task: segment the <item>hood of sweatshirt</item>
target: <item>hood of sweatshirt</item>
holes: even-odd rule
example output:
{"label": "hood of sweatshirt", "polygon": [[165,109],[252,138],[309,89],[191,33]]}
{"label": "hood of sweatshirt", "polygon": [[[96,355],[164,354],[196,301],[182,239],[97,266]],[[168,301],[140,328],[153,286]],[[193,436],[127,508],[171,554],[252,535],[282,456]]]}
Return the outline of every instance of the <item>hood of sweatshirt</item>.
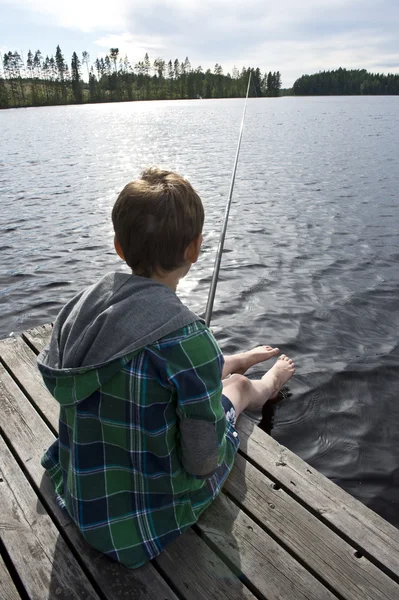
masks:
{"label": "hood of sweatshirt", "polygon": [[71,404],[86,398],[124,366],[134,353],[178,329],[199,320],[198,316],[183,305],[175,293],[165,285],[150,279],[122,272],[114,272],[106,275],[100,280],[74,297],[60,312],[54,324],[52,335],[49,345],[38,357],[38,367],[49,390],[61,404]]}

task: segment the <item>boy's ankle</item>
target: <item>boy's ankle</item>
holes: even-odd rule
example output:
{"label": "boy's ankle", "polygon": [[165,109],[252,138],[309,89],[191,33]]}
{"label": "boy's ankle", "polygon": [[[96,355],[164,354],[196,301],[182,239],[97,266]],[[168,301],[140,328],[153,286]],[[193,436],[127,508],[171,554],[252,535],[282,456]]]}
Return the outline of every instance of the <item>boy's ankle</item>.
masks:
{"label": "boy's ankle", "polygon": [[237,367],[234,372],[240,374],[244,374],[248,369],[248,361],[245,352],[242,352],[235,355],[235,357],[237,361]]}

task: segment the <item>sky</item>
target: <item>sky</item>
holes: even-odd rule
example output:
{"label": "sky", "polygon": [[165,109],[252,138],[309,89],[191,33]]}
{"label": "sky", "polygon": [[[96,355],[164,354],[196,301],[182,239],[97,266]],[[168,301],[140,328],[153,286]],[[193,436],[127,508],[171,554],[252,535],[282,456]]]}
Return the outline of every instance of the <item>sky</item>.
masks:
{"label": "sky", "polygon": [[148,53],[152,61],[157,58],[184,60],[187,55],[193,67],[214,68],[215,63],[221,64],[225,74],[234,67],[259,67],[262,72],[280,70],[284,87],[290,87],[299,76],[324,70],[339,68],[364,68],[372,72],[399,73],[399,0],[243,0],[92,0],[0,0],[0,52],[18,50],[26,60],[27,51],[40,49],[44,56],[54,54],[58,43],[68,63],[74,50],[79,56],[84,51],[89,52],[91,61],[106,54],[110,47],[118,47],[122,56],[127,55],[133,65]]}

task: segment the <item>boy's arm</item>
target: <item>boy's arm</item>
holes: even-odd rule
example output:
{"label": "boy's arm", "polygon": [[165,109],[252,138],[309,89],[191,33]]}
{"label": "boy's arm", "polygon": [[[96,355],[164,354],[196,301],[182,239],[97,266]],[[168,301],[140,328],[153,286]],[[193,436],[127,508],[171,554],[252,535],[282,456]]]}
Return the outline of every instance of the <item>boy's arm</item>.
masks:
{"label": "boy's arm", "polygon": [[176,388],[178,405],[177,410],[180,421],[182,460],[185,470],[191,474],[201,477],[210,477],[223,461],[231,462],[238,446],[238,439],[232,425],[226,421],[224,410],[221,402],[223,357],[215,339],[208,329],[202,326],[180,340],[168,355],[169,382]]}

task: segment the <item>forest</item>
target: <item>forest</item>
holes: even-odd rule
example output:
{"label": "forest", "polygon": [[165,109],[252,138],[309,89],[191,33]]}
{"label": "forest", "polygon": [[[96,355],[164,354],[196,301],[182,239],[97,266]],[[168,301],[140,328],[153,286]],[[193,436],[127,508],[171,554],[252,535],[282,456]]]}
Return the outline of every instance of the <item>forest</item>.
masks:
{"label": "forest", "polygon": [[214,69],[205,70],[200,66],[193,68],[187,56],[183,62],[177,59],[166,61],[160,58],[151,61],[147,53],[142,60],[132,65],[127,56],[121,58],[118,48],[112,48],[104,58],[98,58],[91,64],[89,52],[84,51],[80,56],[74,51],[69,65],[60,49],[57,45],[55,55],[43,57],[39,49],[33,53],[29,50],[25,62],[20,53],[10,51],[1,56],[2,69],[0,73],[0,108],[125,101],[146,100],[216,98],[232,98],[245,96],[250,71],[252,74],[250,96],[261,97],[267,96],[272,97],[279,96],[281,87],[281,72],[262,73],[259,68],[233,68],[231,73],[224,74],[222,66],[216,63]]}
{"label": "forest", "polygon": [[348,70],[340,68],[336,70],[320,72],[312,75],[304,75],[295,81],[293,88],[294,95],[299,95],[303,96],[312,95],[395,95],[399,94],[399,74],[376,74],[370,73],[365,70]]}

